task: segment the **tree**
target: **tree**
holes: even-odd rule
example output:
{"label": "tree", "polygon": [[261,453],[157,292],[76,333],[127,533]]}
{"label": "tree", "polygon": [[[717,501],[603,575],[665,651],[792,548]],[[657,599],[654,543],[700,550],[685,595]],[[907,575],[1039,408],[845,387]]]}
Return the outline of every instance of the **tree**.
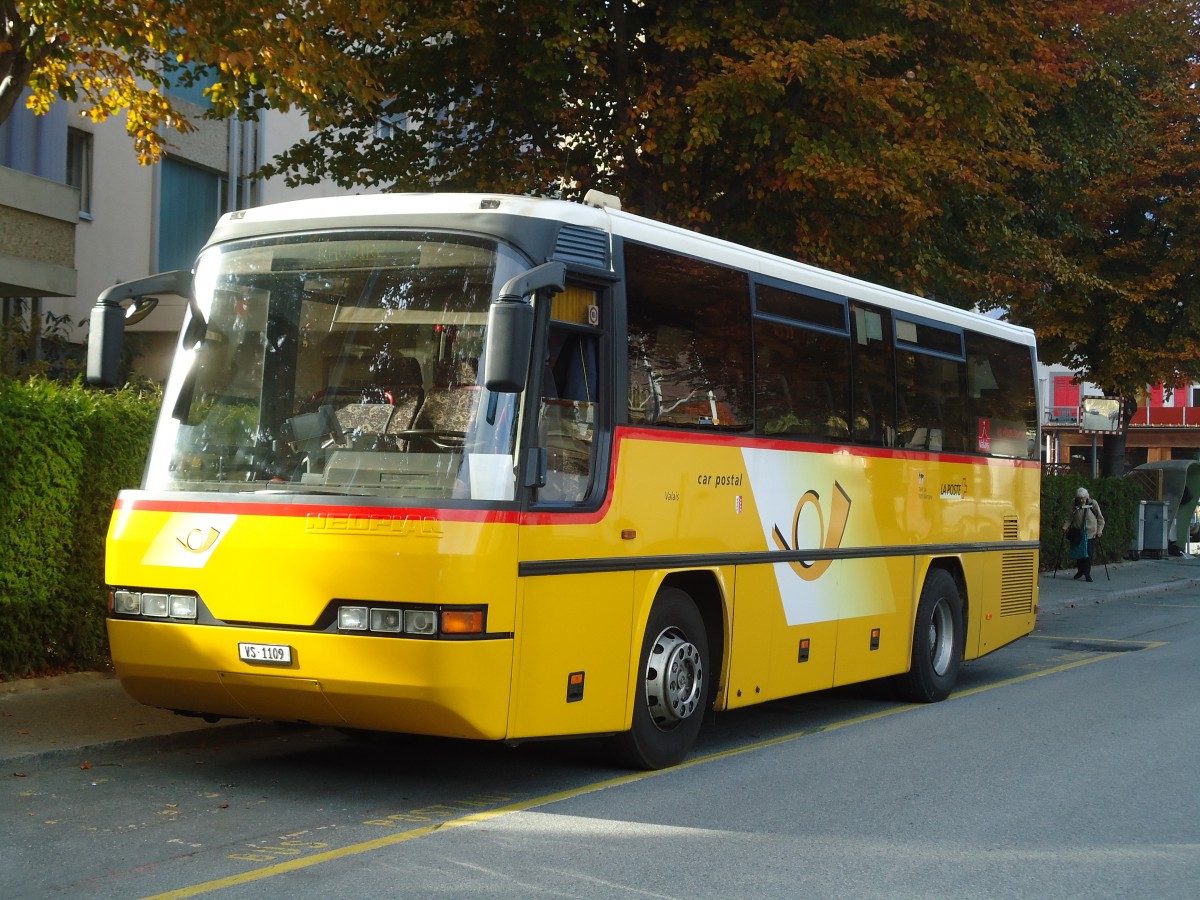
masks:
{"label": "tree", "polygon": [[195,127],[185,110],[167,93],[172,86],[205,85],[211,104],[210,116],[252,115],[259,109],[302,107],[317,128],[338,123],[348,102],[372,104],[382,95],[367,60],[347,51],[371,37],[389,4],[384,0],[324,0],[318,4],[297,0],[227,0],[223,2],[185,3],[169,0],[0,0],[0,123],[6,120],[26,87],[29,108],[44,113],[56,99],[79,101],[92,120],[99,121],[124,110],[128,129],[142,163],[158,160],[166,145],[165,131],[187,132]]}
{"label": "tree", "polygon": [[[669,4],[480,0],[454,2],[399,3],[373,49],[376,77],[391,90],[386,105],[352,108],[336,129],[325,129],[281,156],[268,169],[299,182],[330,178],[346,186],[499,190],[579,196],[590,186],[614,191],[636,211],[970,306],[994,290],[993,271],[996,234],[1021,208],[1011,189],[1015,178],[1053,164],[1037,145],[1034,121],[1075,76],[1077,46],[1059,38],[1072,24],[1107,15],[1116,3],[1085,0],[1059,5],[1033,0],[965,4],[956,0],[846,0],[786,6],[758,1],[730,5],[690,0]],[[404,117],[405,127],[380,141],[375,124],[387,113]]]}
{"label": "tree", "polygon": [[[1054,165],[1020,185],[1027,215],[1017,228],[1030,248],[1022,281],[1005,300],[1012,318],[1037,329],[1042,357],[1061,362],[1123,403],[1127,425],[1146,386],[1160,382],[1171,385],[1200,378],[1200,131],[1200,72],[1195,55],[1200,35],[1196,2],[1151,0],[1095,22],[1092,29],[1077,32],[1083,65],[1070,86],[1038,117],[1037,139]],[[1124,435],[1106,436],[1101,470],[1108,476],[1123,473]]]}

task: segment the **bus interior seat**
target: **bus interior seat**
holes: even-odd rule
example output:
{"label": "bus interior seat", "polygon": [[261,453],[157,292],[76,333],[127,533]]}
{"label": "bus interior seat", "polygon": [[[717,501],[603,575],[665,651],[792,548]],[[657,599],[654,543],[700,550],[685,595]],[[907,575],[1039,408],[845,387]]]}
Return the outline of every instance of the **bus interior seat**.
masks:
{"label": "bus interior seat", "polygon": [[351,387],[332,386],[319,393],[323,402],[335,404],[338,420],[348,437],[348,443],[355,449],[399,449],[397,441],[387,439],[386,435],[411,427],[424,396],[419,361],[414,357],[403,356],[387,360],[383,365],[371,366],[364,378],[356,379]]}
{"label": "bus interior seat", "polygon": [[348,445],[356,449],[377,449],[387,431],[396,410],[391,404],[383,403],[359,402],[339,407],[335,411],[338,421],[346,435]]}
{"label": "bus interior seat", "polygon": [[412,431],[427,432],[428,436],[415,436],[410,445],[414,449],[445,449],[458,443],[460,436],[465,436],[469,430],[480,400],[481,390],[477,385],[460,385],[427,393],[413,420]]}
{"label": "bus interior seat", "polygon": [[478,386],[457,386],[445,390],[431,391],[418,411],[415,421],[415,427],[465,432],[478,404],[480,392]]}

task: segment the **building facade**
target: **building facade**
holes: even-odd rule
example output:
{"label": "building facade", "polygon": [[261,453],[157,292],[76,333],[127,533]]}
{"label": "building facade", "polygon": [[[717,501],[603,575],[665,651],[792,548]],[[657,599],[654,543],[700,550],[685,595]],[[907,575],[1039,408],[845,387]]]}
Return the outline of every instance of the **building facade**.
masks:
{"label": "building facade", "polygon": [[[1144,464],[1176,460],[1200,460],[1200,384],[1184,383],[1172,386],[1160,384],[1149,387],[1138,397],[1138,407],[1126,433],[1125,470],[1130,470]],[[1081,402],[1087,398],[1102,397],[1102,392],[1092,384],[1074,382],[1074,374],[1060,367],[1043,367],[1040,382],[1043,411],[1043,461],[1051,465],[1075,470],[1087,474],[1093,472],[1102,435],[1084,430],[1080,415]]]}
{"label": "building facade", "polygon": [[[266,113],[256,122],[202,120],[203,96],[172,96],[191,116],[197,130],[187,135],[172,135],[168,153],[158,165],[140,166],[122,121],[91,122],[75,104],[57,103],[44,117],[31,114],[21,100],[0,130],[0,296],[6,321],[16,316],[43,321],[47,313],[80,349],[86,340],[88,316],[98,294],[110,285],[170,269],[188,269],[221,214],[227,211],[291,199],[346,193],[330,183],[289,190],[281,179],[261,180],[246,177],[262,163],[306,135],[307,121],[299,114]],[[138,372],[157,380],[165,379],[185,306],[182,298],[167,296],[147,319],[130,327]]]}

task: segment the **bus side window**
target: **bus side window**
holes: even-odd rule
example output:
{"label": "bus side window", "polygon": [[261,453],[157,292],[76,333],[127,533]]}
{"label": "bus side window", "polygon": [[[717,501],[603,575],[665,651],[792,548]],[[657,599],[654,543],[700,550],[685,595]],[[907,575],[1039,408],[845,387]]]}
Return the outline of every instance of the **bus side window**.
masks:
{"label": "bus side window", "polygon": [[753,418],[749,279],[746,273],[671,252],[626,241],[624,247],[629,336],[629,379],[628,418],[632,424],[743,431],[751,429]]}
{"label": "bus side window", "polygon": [[856,442],[875,445],[896,446],[896,410],[891,319],[888,311],[851,302],[852,353],[852,405],[853,437]]}
{"label": "bus side window", "polygon": [[1027,346],[968,331],[966,335],[968,387],[971,421],[974,426],[972,449],[992,455],[1036,459],[1039,451],[1036,438],[1038,413],[1033,378],[1029,375],[1033,368],[1033,359]]}
{"label": "bus side window", "polygon": [[932,451],[967,451],[967,425],[965,395],[965,363],[907,350],[897,352],[897,379],[901,412],[899,425],[901,446]]}
{"label": "bus side window", "polygon": [[817,331],[793,325],[759,320],[755,324],[756,374],[756,431],[761,434],[844,441],[849,439],[850,379],[849,342],[845,336]]}

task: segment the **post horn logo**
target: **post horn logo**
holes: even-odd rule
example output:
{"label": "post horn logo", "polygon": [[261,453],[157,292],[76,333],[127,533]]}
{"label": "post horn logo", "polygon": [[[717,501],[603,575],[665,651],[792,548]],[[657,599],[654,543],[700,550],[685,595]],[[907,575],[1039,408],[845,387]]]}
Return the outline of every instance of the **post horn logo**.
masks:
{"label": "post horn logo", "polygon": [[[784,551],[799,550],[799,538],[800,518],[807,505],[812,505],[818,517],[819,533],[825,537],[822,549],[835,549],[840,547],[848,519],[851,501],[840,484],[835,482],[830,512],[829,529],[826,533],[824,515],[821,509],[819,494],[813,490],[809,490],[802,496],[795,509],[792,525],[792,546],[789,545],[778,525],[774,526],[773,539],[778,549]],[[807,581],[814,581],[826,571],[831,563],[831,559],[816,560],[789,560],[788,563],[800,578]]]}
{"label": "post horn logo", "polygon": [[220,531],[210,526],[206,532],[199,527],[191,529],[183,537],[176,535],[176,541],[186,550],[192,553],[199,554],[204,553],[213,548],[221,535]]}

